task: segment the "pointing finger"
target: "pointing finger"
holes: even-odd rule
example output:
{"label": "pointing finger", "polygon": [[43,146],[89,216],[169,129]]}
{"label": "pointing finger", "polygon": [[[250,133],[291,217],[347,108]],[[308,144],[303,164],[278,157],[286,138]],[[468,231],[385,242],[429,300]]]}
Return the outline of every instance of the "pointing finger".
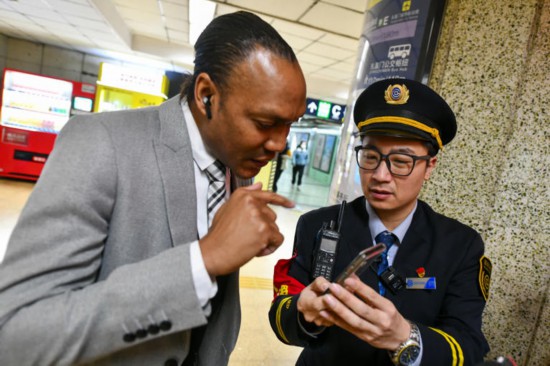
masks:
{"label": "pointing finger", "polygon": [[243,189],[254,191],[259,190],[261,190],[262,186],[262,182],[257,182],[253,184],[252,185],[243,187]]}
{"label": "pointing finger", "polygon": [[261,199],[267,204],[272,204],[285,207],[287,208],[291,208],[295,206],[295,203],[289,199],[273,192],[261,190],[262,184],[261,182],[257,182],[250,186],[243,187],[236,190],[233,194],[237,194],[237,192],[242,192],[245,194],[251,194],[255,197]]}
{"label": "pointing finger", "polygon": [[295,207],[295,202],[287,198],[276,193],[270,192],[261,192],[265,194],[263,198],[267,203],[284,207],[288,208],[292,208]]}

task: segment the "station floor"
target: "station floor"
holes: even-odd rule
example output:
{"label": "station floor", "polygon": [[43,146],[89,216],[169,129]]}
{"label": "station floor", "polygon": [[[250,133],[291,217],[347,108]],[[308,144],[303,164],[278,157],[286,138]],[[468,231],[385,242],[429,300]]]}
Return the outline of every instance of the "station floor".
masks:
{"label": "station floor", "polygon": [[[291,185],[291,170],[287,169],[282,174],[278,183],[278,193],[288,197],[296,202],[296,206],[291,209],[272,207],[277,212],[277,224],[285,237],[284,243],[276,252],[267,257],[255,258],[240,269],[240,285],[242,320],[239,338],[229,363],[230,366],[283,366],[294,365],[302,348],[285,345],[278,340],[270,328],[268,317],[268,312],[273,295],[272,286],[272,278],[274,265],[280,258],[289,258],[291,255],[296,222],[304,212],[327,205],[329,187],[312,181],[305,175],[300,189]],[[0,178],[0,261],[3,259],[6,245],[10,234],[25,203],[34,186],[34,183]]]}

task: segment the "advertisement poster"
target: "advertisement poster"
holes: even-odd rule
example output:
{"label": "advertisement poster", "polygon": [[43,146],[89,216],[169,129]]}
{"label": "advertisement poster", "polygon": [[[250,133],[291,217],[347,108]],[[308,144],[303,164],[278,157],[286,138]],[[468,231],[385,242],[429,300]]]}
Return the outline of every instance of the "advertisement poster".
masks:
{"label": "advertisement poster", "polygon": [[323,149],[321,162],[320,166],[320,170],[326,173],[329,173],[332,160],[333,152],[335,146],[336,136],[332,135],[327,135],[325,139],[325,141]]}
{"label": "advertisement poster", "polygon": [[323,150],[325,143],[326,135],[319,135],[317,139],[314,157],[312,163],[313,168],[320,170],[321,170],[321,163],[323,154]]}

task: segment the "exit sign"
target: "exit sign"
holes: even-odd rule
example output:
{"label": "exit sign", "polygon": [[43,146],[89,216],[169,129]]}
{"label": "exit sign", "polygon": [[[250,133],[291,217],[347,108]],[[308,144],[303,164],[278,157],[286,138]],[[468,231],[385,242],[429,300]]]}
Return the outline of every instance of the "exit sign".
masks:
{"label": "exit sign", "polygon": [[306,105],[306,113],[304,114],[324,119],[341,123],[343,119],[346,107],[343,105],[333,103],[326,101],[311,98],[307,98]]}

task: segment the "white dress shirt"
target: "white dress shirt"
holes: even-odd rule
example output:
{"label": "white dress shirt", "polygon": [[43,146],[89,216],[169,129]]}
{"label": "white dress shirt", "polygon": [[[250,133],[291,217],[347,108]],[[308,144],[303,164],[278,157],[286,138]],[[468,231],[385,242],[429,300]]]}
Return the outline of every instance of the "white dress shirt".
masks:
{"label": "white dress shirt", "polygon": [[[205,172],[206,168],[212,164],[216,160],[207,150],[186,100],[182,100],[182,108],[191,144],[194,163],[194,171],[197,202],[197,227],[199,235],[199,239],[205,236],[208,232],[207,201],[209,180]],[[207,316],[209,315],[211,310],[210,301],[215,295],[218,289],[215,279],[211,279],[205,267],[198,240],[190,243],[190,253],[193,279],[198,298]],[[228,174],[226,171],[226,201],[230,193]]]}
{"label": "white dress shirt", "polygon": [[403,240],[406,233],[412,221],[412,219],[417,207],[416,202],[413,209],[410,214],[406,217],[404,221],[400,224],[392,231],[388,230],[384,225],[374,210],[366,200],[366,207],[369,217],[369,228],[373,238],[373,242],[375,245],[374,239],[378,234],[386,230],[391,232],[399,238],[399,242],[392,245],[388,252],[388,265],[391,266],[392,265],[400,244]]}

